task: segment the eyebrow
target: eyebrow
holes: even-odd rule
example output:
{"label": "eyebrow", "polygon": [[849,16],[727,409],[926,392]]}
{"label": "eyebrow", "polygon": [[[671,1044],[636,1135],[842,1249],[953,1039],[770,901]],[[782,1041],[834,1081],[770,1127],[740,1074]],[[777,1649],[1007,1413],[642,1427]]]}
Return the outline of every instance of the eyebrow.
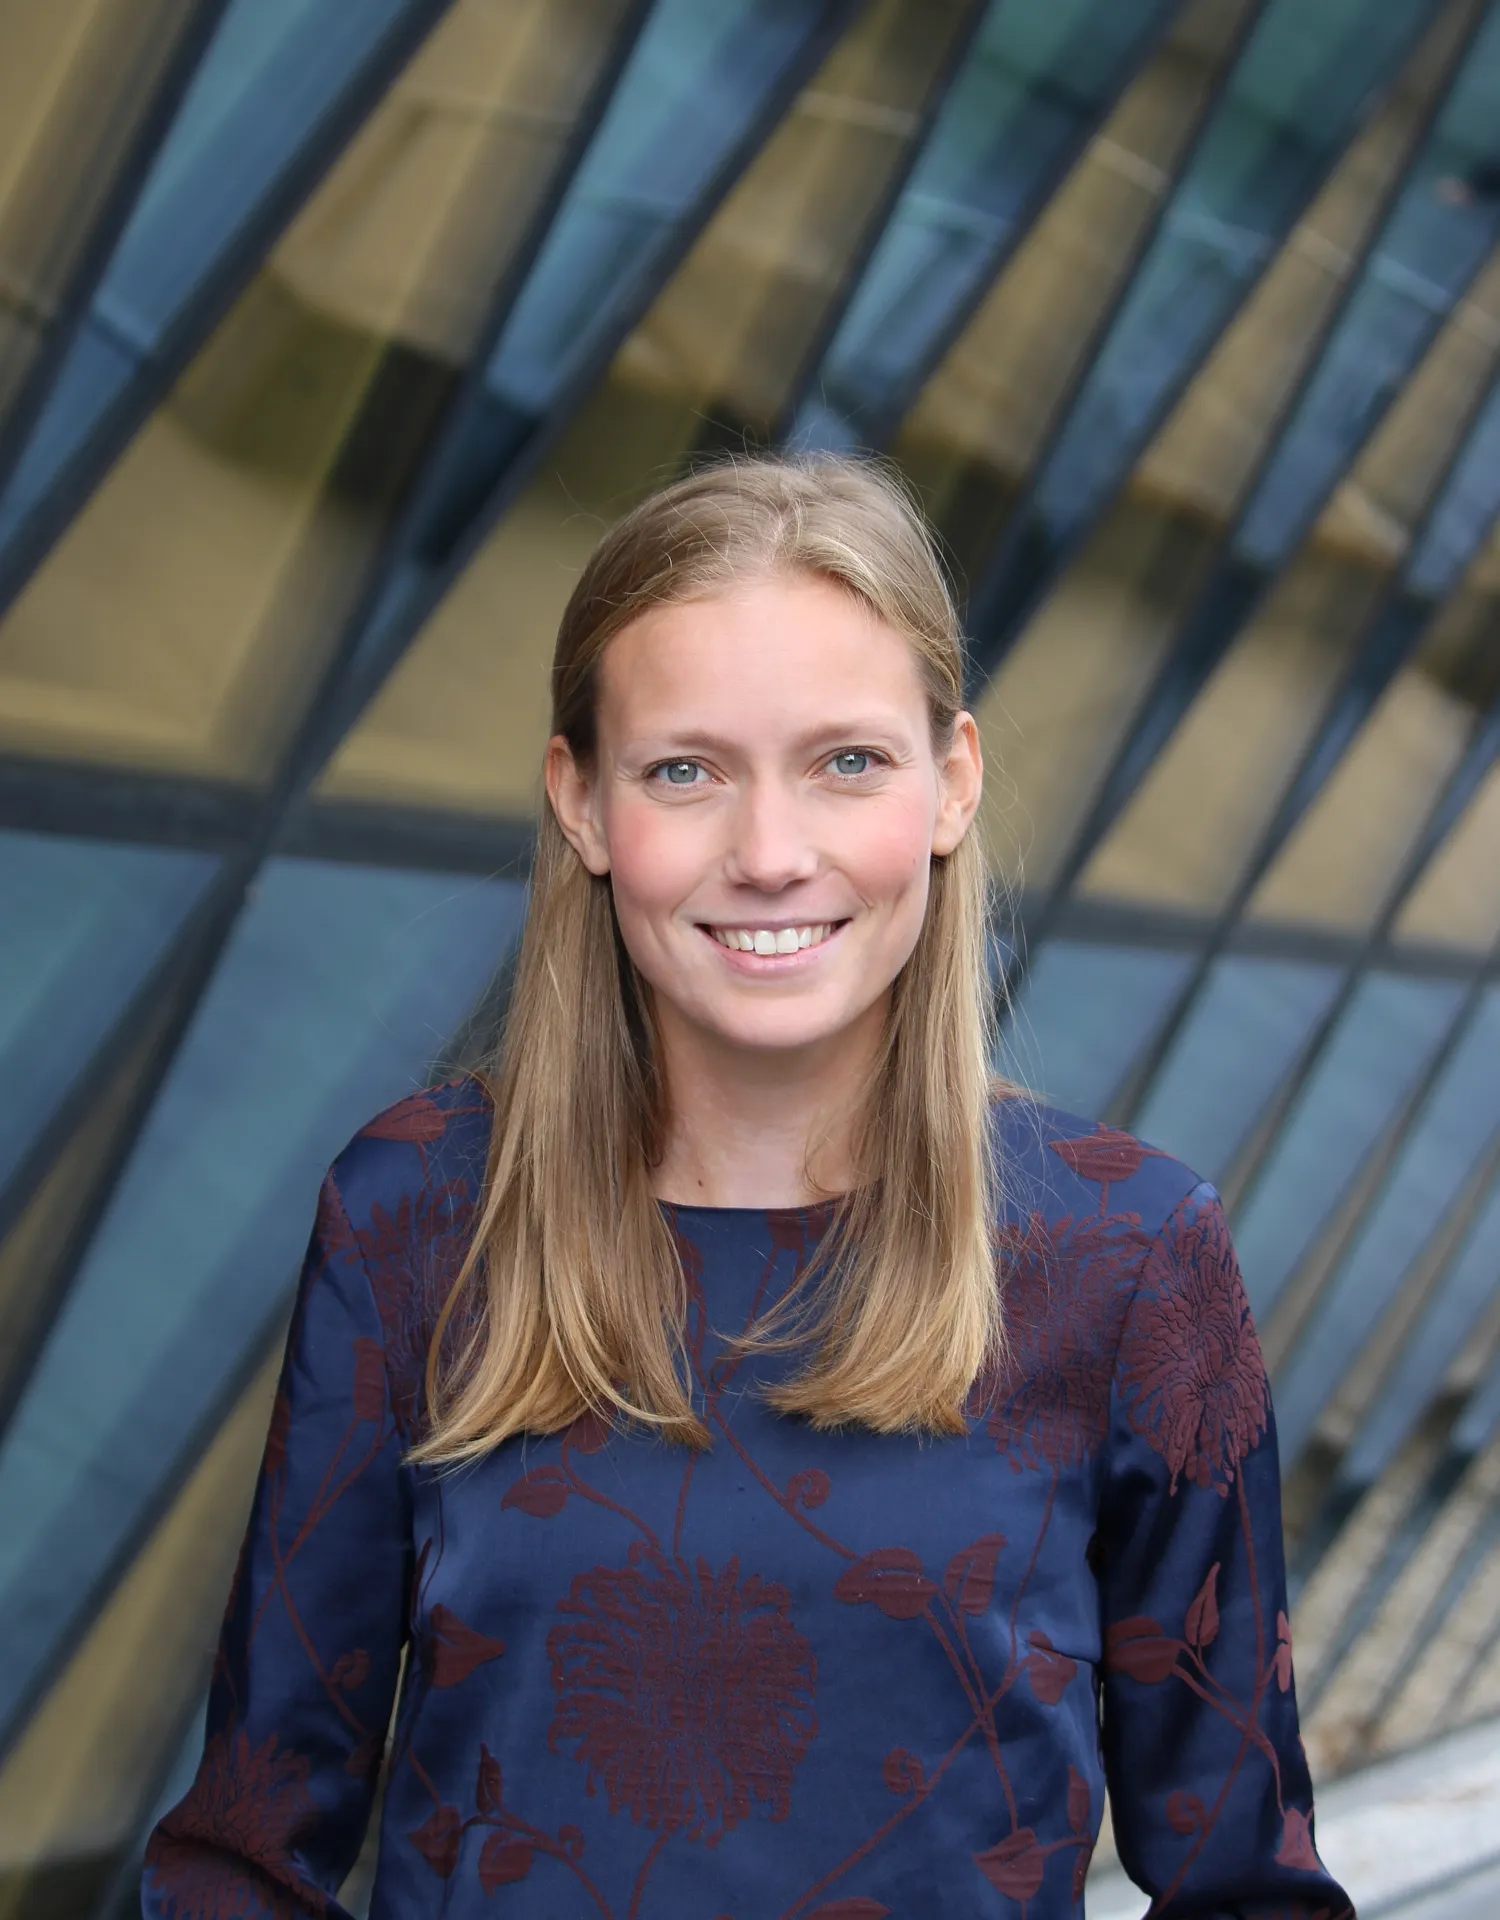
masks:
{"label": "eyebrow", "polygon": [[[839,719],[819,725],[796,736],[790,743],[794,751],[806,751],[829,742],[872,738],[888,738],[894,733],[904,734],[906,729],[888,718],[881,720],[868,715]],[[700,729],[689,728],[684,730],[661,729],[659,738],[673,747],[696,751],[713,752],[732,747],[734,743]]]}

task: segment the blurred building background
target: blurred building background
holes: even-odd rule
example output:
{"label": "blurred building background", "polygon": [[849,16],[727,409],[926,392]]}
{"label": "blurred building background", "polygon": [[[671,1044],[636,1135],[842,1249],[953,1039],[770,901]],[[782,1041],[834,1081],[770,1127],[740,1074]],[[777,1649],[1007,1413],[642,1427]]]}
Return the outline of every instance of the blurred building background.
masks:
{"label": "blurred building background", "polygon": [[1474,1760],[1493,1818],[1384,1856],[1406,1889],[1452,1880],[1500,1850],[1500,1770],[1461,1728],[1500,1711],[1500,7],[1481,0],[227,0],[0,0],[0,1918],[125,1913],[144,1824],[189,1766],[210,1651],[263,1435],[288,1298],[322,1170],[362,1120],[483,1039],[522,915],[552,631],[579,564],[608,519],[705,448],[783,443],[888,449],[921,488],[962,579],[990,778],[987,833],[1018,918],[1007,949],[1017,1070],[1062,1103],[1182,1154],[1224,1190],[1277,1385],[1306,1741],[1323,1779],[1433,1740]]}

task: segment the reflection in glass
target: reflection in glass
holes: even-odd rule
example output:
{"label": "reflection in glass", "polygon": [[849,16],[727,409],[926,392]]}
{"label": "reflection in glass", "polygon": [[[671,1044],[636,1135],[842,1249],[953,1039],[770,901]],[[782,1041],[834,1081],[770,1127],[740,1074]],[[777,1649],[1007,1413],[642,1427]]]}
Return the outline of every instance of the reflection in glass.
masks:
{"label": "reflection in glass", "polygon": [[975,710],[991,778],[985,785],[985,837],[1008,881],[1034,898],[1054,888],[1095,802],[1098,786],[1163,661],[1212,558],[1216,536],[1202,521],[1129,495],[1106,515],[979,698]]}
{"label": "reflection in glass", "polygon": [[1426,1099],[1354,1240],[1321,1295],[1293,1356],[1277,1378],[1277,1427],[1288,1457],[1295,1457],[1423,1254],[1500,1123],[1500,991],[1485,996],[1457,1042],[1455,1052]]}
{"label": "reflection in glass", "polygon": [[[71,345],[19,465],[0,495],[0,549],[11,545],[27,516],[46,498],[109,414],[169,348],[175,333],[275,203],[288,197],[302,163],[349,101],[362,99],[400,53],[443,12],[443,0],[364,0],[356,7],[334,0],[231,0],[102,275],[78,336]],[[79,6],[31,8],[37,20],[82,12]],[[11,71],[30,88],[35,78],[23,61]]]}
{"label": "reflection in glass", "polygon": [[0,21],[0,442],[8,413],[53,328],[64,315],[75,274],[95,240],[96,226],[138,141],[149,137],[152,113],[178,59],[217,8],[216,0],[49,0],[49,5],[9,7]]}
{"label": "reflection in glass", "polygon": [[657,0],[489,359],[415,534],[373,618],[368,647],[378,653],[391,629],[404,632],[425,603],[511,469],[580,402],[736,172],[746,165],[772,114],[855,9],[845,0],[726,0],[710,9],[697,0]]}
{"label": "reflection in glass", "polygon": [[1258,1319],[1268,1316],[1320,1230],[1331,1218],[1394,1111],[1411,1092],[1444,1036],[1463,998],[1460,984],[1374,972],[1362,981],[1308,1078],[1295,1099],[1236,1220],[1236,1240],[1251,1303]]}
{"label": "reflection in glass", "polygon": [[[1307,529],[1351,457],[1387,410],[1489,252],[1500,227],[1500,193],[1477,192],[1466,185],[1494,156],[1500,113],[1500,15],[1492,15],[1481,31],[1314,376],[1249,506],[1236,539],[1236,552],[1267,571],[1284,562]],[[1408,484],[1421,495],[1421,468]],[[1409,458],[1397,462],[1398,473],[1414,465]]]}
{"label": "reflection in glass", "polygon": [[[522,816],[531,815],[548,711],[547,675],[557,622],[576,575],[605,525],[706,441],[767,438],[889,180],[896,176],[939,68],[933,52],[962,22],[956,9],[936,15],[928,0],[884,0],[864,13],[826,60],[630,336],[538,477],[521,493],[456,581],[331,765],[321,791],[334,799],[389,801]],[[911,55],[914,40],[929,48],[922,61]]]}
{"label": "reflection in glass", "polygon": [[1459,1357],[1493,1299],[1496,1272],[1500,1270],[1500,1182],[1496,1183],[1457,1251],[1453,1261],[1380,1389],[1341,1465],[1342,1479],[1355,1485],[1371,1484],[1383,1471],[1439,1389],[1451,1366]]}
{"label": "reflection in glass", "polygon": [[975,623],[982,647],[999,648],[1038,599],[1061,561],[1119,486],[1152,430],[1264,266],[1349,138],[1367,98],[1401,63],[1430,10],[1413,0],[1372,9],[1354,0],[1334,0],[1313,10],[1303,0],[1272,0],[1260,19],[1046,461],[992,576],[975,595]]}
{"label": "reflection in glass", "polygon": [[1176,172],[1213,103],[1216,89],[1253,7],[1238,0],[1191,0],[1064,181],[918,397],[892,448],[917,484],[954,557],[962,580],[978,580],[1017,497],[1157,219]]}
{"label": "reflection in glass", "polygon": [[[1401,581],[1371,638],[1371,650],[1397,668],[1371,705],[1363,700],[1347,725],[1336,730],[1301,784],[1307,806],[1248,903],[1250,919],[1320,925],[1354,933],[1370,929],[1391,903],[1392,891],[1500,689],[1500,662],[1491,635],[1500,594],[1500,536],[1491,538],[1459,581],[1467,543],[1482,537],[1500,505],[1500,392],[1491,398]],[[1428,592],[1448,596],[1434,613]]]}
{"label": "reflection in glass", "polygon": [[1500,764],[1493,766],[1443,845],[1437,850],[1399,915],[1393,931],[1397,942],[1460,950],[1477,958],[1489,955],[1500,938]]}
{"label": "reflection in glass", "polygon": [[352,1132],[384,1104],[422,1084],[429,1061],[462,1019],[516,934],[524,898],[518,885],[284,861],[266,868],[156,1101],[0,1450],[0,1739],[37,1669],[65,1649],[93,1591],[284,1309],[310,1224],[319,1178]]}
{"label": "reflection in glass", "polygon": [[0,1770],[0,1916],[5,1920],[51,1911],[92,1912],[109,1887],[174,1756],[185,1719],[205,1683],[269,1419],[279,1354],[262,1366],[62,1672],[44,1696]]}
{"label": "reflection in glass", "polygon": [[990,0],[980,29],[825,355],[792,431],[797,444],[836,447],[881,443],[934,358],[1022,234],[1038,198],[1098,120],[1171,8],[1159,0],[1059,0],[1042,10],[1022,0]]}
{"label": "reflection in glass", "polygon": [[0,830],[0,1074],[6,1096],[0,1104],[0,1193],[95,1051],[170,945],[218,867],[215,857],[186,851]]}
{"label": "reflection in glass", "polygon": [[1138,1111],[1127,1123],[1151,1143],[1183,1158],[1208,1180],[1225,1181],[1238,1152],[1292,1066],[1315,1025],[1329,1007],[1342,977],[1335,966],[1310,962],[1228,955],[1216,960],[1191,1015],[1160,1068]]}
{"label": "reflection in glass", "polygon": [[240,780],[268,780],[299,722],[482,331],[489,304],[551,181],[622,13],[625,0],[460,0],[335,167],[251,285],[0,625],[0,742],[11,748]]}
{"label": "reflection in glass", "polygon": [[1142,1051],[1146,1048],[1192,961],[1186,952],[1052,940],[1038,952],[1005,1034],[1002,1071],[1037,1092],[1045,1101],[1089,1118],[1098,1118]]}
{"label": "reflection in glass", "polygon": [[18,1212],[8,1219],[0,1247],[0,1429],[4,1425],[56,1306],[140,1119],[145,1082],[159,1062],[163,1039],[177,1006],[169,990],[135,1028],[122,1060],[102,1068],[96,1063],[89,1075],[83,1114],[37,1176],[25,1182]]}

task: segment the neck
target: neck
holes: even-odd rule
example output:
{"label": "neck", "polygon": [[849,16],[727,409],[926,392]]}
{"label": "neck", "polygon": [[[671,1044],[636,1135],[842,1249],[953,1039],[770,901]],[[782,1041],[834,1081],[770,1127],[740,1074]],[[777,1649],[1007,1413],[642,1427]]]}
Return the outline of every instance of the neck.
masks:
{"label": "neck", "polygon": [[760,1208],[806,1206],[846,1191],[854,1182],[854,1125],[880,1043],[887,1008],[880,1002],[851,1029],[811,1047],[772,1053],[735,1048],[662,1012],[659,1028],[670,1117],[664,1153],[651,1182],[658,1198],[684,1205]]}

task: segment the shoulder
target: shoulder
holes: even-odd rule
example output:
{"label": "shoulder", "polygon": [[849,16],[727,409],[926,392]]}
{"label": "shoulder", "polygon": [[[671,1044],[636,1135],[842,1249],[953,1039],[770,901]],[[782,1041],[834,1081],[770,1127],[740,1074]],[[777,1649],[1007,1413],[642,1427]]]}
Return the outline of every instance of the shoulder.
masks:
{"label": "shoulder", "polygon": [[1127,1221],[1140,1234],[1151,1240],[1173,1225],[1184,1205],[1217,1206],[1217,1193],[1181,1160],[1126,1132],[1053,1108],[1021,1092],[996,1099],[993,1116],[1002,1205],[1007,1222],[1018,1225],[1034,1219],[1078,1221],[1092,1216]]}
{"label": "shoulder", "polygon": [[483,1183],[493,1115],[489,1093],[476,1078],[464,1077],[414,1092],[378,1114],[359,1131],[333,1164],[328,1178],[350,1220],[357,1226],[368,1226],[381,1215],[389,1217],[416,1203],[421,1195],[439,1192],[476,1197]]}
{"label": "shoulder", "polygon": [[483,1189],[493,1113],[488,1093],[479,1081],[467,1077],[414,1093],[370,1120],[336,1160],[324,1184],[319,1208],[317,1272],[342,1290],[358,1292],[375,1311],[398,1429],[409,1439],[417,1434],[427,1354],[444,1304],[458,1278],[472,1239],[475,1214]]}

